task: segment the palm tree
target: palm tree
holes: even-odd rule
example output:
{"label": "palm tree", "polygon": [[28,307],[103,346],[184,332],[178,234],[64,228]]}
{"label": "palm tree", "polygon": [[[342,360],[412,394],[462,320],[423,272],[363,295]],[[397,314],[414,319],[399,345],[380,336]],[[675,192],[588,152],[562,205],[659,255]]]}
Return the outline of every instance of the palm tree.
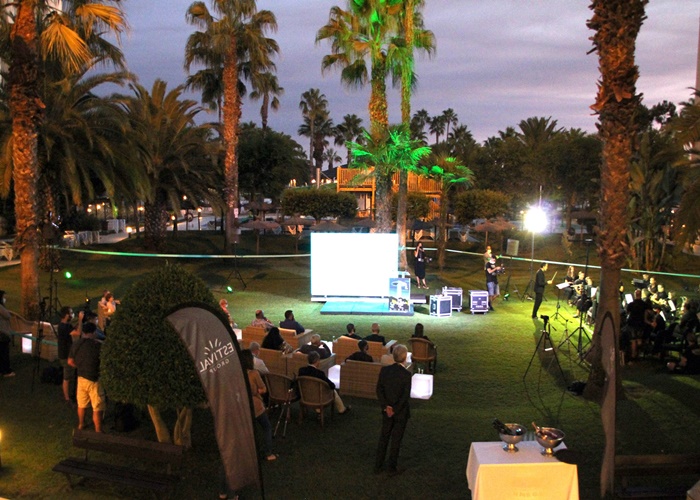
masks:
{"label": "palm tree", "polygon": [[[417,141],[411,140],[409,129],[401,125],[390,126],[384,138],[376,142],[371,134],[365,131],[364,144],[354,143],[347,144],[352,151],[353,161],[352,166],[366,169],[369,173],[364,177],[373,177],[376,181],[381,177],[391,176],[402,169],[418,173],[420,160],[430,153],[430,148],[422,145]],[[380,214],[377,210],[377,218],[380,222],[388,220],[388,226],[383,232],[390,232],[390,202],[385,206],[389,210],[389,214]],[[381,191],[377,189],[376,194],[377,200],[380,201]]]}
{"label": "palm tree", "polygon": [[459,123],[458,117],[453,108],[449,108],[444,110],[441,116],[442,116],[446,127],[445,131],[445,135],[447,138],[450,134],[450,125],[455,126]]}
{"label": "palm tree", "polygon": [[[400,3],[381,0],[356,0],[348,3],[348,9],[344,10],[336,6],[331,8],[328,23],[317,32],[316,41],[327,40],[331,41],[331,53],[323,57],[322,64],[323,71],[336,67],[341,69],[341,81],[352,88],[362,86],[369,81],[371,89],[369,102],[370,134],[375,144],[379,144],[386,139],[388,126],[388,109],[386,91],[386,77],[391,65],[391,56],[396,53],[398,39]],[[375,171],[377,208],[376,213],[378,232],[387,232],[391,231],[391,200],[392,178],[388,170],[382,170],[384,166],[377,166]]]}
{"label": "palm tree", "polygon": [[138,192],[140,181],[140,171],[133,162],[119,162],[128,125],[125,114],[113,98],[96,96],[97,87],[107,84],[123,85],[131,75],[125,72],[85,75],[86,71],[70,75],[58,82],[44,84],[43,89],[43,100],[46,104],[46,112],[39,131],[40,190],[43,194],[43,213],[59,213],[57,196],[61,196],[64,201],[62,206],[81,205],[83,201],[96,198],[96,188],[112,199],[118,193],[122,195]]}
{"label": "palm tree", "polygon": [[427,136],[425,132],[425,128],[430,120],[430,116],[426,109],[420,109],[415,113],[411,119],[411,130],[412,138],[423,142],[427,144]]}
{"label": "palm tree", "polygon": [[168,207],[178,212],[183,194],[191,200],[211,199],[211,193],[217,184],[214,178],[214,154],[207,148],[209,133],[208,127],[195,125],[195,117],[201,110],[195,101],[180,99],[185,86],[179,86],[168,92],[166,83],[157,78],[150,92],[139,84],[129,85],[135,95],[119,97],[129,118],[131,145],[138,162],[142,164],[148,180],[145,204],[145,243],[150,250],[163,250]]}
{"label": "palm tree", "polygon": [[[106,34],[120,34],[126,25],[118,2],[111,0],[67,3],[61,11],[39,0],[20,0],[3,3],[0,9],[14,9],[14,22],[9,31],[8,57],[9,69],[9,108],[12,119],[12,159],[17,227],[17,241],[21,254],[21,313],[31,319],[39,316],[38,237],[37,229],[41,219],[37,210],[39,171],[38,144],[38,128],[42,119],[44,106],[40,97],[40,60],[45,71],[61,71],[66,74],[77,71],[98,59],[104,62],[122,63],[122,53],[102,37]],[[13,14],[6,12],[0,12],[5,19]]]}
{"label": "palm tree", "polygon": [[[335,127],[335,144],[345,146],[349,142],[356,142],[362,138],[362,119],[354,114],[347,114],[343,117],[343,121]],[[351,160],[350,148],[347,148],[347,157],[346,164],[349,165]]]}
{"label": "palm tree", "polygon": [[591,372],[583,395],[603,402],[601,415],[606,436],[606,443],[601,474],[601,498],[613,489],[614,482],[615,428],[615,412],[616,392],[621,386],[616,368],[618,364],[617,347],[620,330],[619,291],[620,271],[625,261],[627,250],[624,237],[628,222],[627,213],[629,198],[630,164],[633,154],[633,142],[637,131],[634,117],[641,98],[636,92],[638,69],[635,63],[635,42],[645,16],[645,0],[593,0],[590,7],[594,14],[586,25],[595,32],[592,38],[594,49],[597,53],[601,76],[595,103],[592,108],[599,116],[598,130],[603,143],[603,162],[601,170],[601,225],[597,242],[601,265],[601,281],[599,289],[599,305],[591,348],[588,359],[591,363]]}
{"label": "palm tree", "polygon": [[[394,76],[398,72],[401,88],[401,108],[402,124],[409,130],[411,125],[411,95],[416,83],[416,76],[414,70],[414,51],[418,49],[430,55],[435,51],[435,40],[432,32],[424,29],[422,15],[419,9],[423,6],[424,2],[420,0],[404,0],[403,9],[399,12],[401,31],[405,43],[398,43],[397,57],[392,61],[395,67]],[[399,265],[400,269],[408,269],[408,263],[406,253],[407,207],[408,189],[408,172],[402,168],[399,173],[399,182],[397,208],[397,232],[399,236]]]}
{"label": "palm tree", "polygon": [[342,158],[334,148],[327,148],[324,152],[323,157],[324,161],[328,162],[328,170],[332,170],[335,163],[342,161]]}
{"label": "palm tree", "polygon": [[468,168],[461,164],[460,160],[445,153],[433,153],[428,160],[429,167],[424,172],[426,176],[433,177],[441,180],[441,194],[439,218],[439,229],[437,241],[437,259],[440,270],[444,269],[445,261],[447,234],[447,221],[449,200],[449,196],[453,188],[459,184],[467,188],[472,186],[474,177],[473,172]]}
{"label": "palm tree", "polygon": [[435,144],[439,144],[439,137],[445,133],[446,125],[445,119],[443,115],[438,115],[433,117],[428,120],[429,129],[430,133],[435,135]]}
{"label": "palm tree", "polygon": [[222,139],[224,151],[224,190],[226,202],[225,251],[230,252],[236,240],[237,213],[239,198],[237,148],[242,102],[242,91],[239,81],[242,77],[252,78],[255,74],[270,71],[275,67],[270,58],[280,51],[277,43],[265,35],[269,31],[276,31],[277,23],[274,14],[267,10],[257,11],[256,0],[211,0],[211,12],[202,1],[193,2],[187,10],[187,21],[201,30],[188,37],[185,52],[185,64],[187,69],[192,64],[200,64],[213,70],[215,77],[220,69],[223,94],[223,110]]}
{"label": "palm tree", "polygon": [[677,227],[682,228],[676,238],[676,243],[693,243],[700,232],[700,91],[695,90],[690,101],[682,103],[683,107],[678,117],[671,122],[671,131],[678,144],[686,149],[688,154],[677,164],[680,169],[684,189],[678,214]]}
{"label": "palm tree", "polygon": [[253,90],[250,94],[250,98],[254,100],[263,99],[260,110],[262,129],[266,131],[268,120],[269,110],[271,109],[275,111],[279,110],[280,102],[278,97],[284,94],[284,88],[280,86],[276,75],[268,71],[256,74],[252,77],[253,83]]}
{"label": "palm tree", "polygon": [[[325,123],[329,117],[328,102],[326,96],[316,88],[312,88],[302,94],[299,109],[301,110],[304,122],[300,127],[300,135],[308,136],[310,140],[309,155],[310,175],[313,180],[317,177],[315,170],[319,170],[322,156],[322,151],[316,151],[316,146],[318,142],[316,130],[316,125]],[[301,131],[303,127],[304,132]]]}

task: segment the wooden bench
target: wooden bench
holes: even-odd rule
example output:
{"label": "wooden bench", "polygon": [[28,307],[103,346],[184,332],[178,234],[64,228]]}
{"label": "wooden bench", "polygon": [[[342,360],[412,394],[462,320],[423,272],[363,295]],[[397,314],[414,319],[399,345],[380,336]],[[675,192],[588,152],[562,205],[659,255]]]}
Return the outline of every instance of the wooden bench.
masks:
{"label": "wooden bench", "polygon": [[[656,454],[652,455],[616,455],[615,462],[616,496],[620,498],[686,498],[686,493],[697,480],[700,470],[700,454]],[[663,476],[684,476],[695,477],[687,482],[678,481],[667,486],[658,484],[629,486],[629,478],[647,477],[658,478]]]}
{"label": "wooden bench", "polygon": [[[183,459],[183,447],[171,444],[75,429],[73,435],[73,447],[85,450],[84,458],[68,458],[58,463],[52,470],[64,474],[67,478],[71,488],[83,480],[73,483],[72,476],[102,480],[148,490],[164,494],[171,492],[175,484],[180,480],[180,476],[172,471],[173,467],[179,469]],[[162,472],[89,460],[89,451],[122,456],[128,458],[167,465],[166,471]]]}

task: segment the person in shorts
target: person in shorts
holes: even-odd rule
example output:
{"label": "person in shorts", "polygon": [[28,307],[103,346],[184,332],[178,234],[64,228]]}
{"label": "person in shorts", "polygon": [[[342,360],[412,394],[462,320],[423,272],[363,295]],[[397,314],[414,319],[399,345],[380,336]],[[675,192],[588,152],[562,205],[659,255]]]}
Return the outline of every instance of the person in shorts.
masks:
{"label": "person in shorts", "polygon": [[82,337],[72,345],[68,360],[68,364],[76,369],[78,378],[77,389],[77,397],[78,429],[83,429],[85,425],[85,417],[86,411],[91,405],[93,414],[93,421],[96,432],[102,432],[102,421],[106,405],[105,394],[99,379],[100,355],[102,343],[95,338],[96,325],[87,322],[83,327]]}
{"label": "person in shorts", "polygon": [[491,257],[486,263],[484,267],[485,271],[486,283],[489,299],[489,310],[491,311],[495,310],[492,306],[493,302],[500,294],[498,282],[498,273],[502,270],[501,266],[496,266],[496,257]]}

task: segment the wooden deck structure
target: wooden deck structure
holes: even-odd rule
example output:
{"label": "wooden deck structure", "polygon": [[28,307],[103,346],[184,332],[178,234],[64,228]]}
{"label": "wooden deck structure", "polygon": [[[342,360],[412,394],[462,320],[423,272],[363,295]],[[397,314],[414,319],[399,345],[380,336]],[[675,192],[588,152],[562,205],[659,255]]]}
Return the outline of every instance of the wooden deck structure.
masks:
{"label": "wooden deck structure", "polygon": [[[376,184],[373,177],[363,178],[364,171],[360,169],[341,168],[337,169],[337,191],[341,191],[354,193],[360,202],[360,208],[357,215],[374,217],[376,202]],[[431,199],[429,219],[438,217],[441,196],[441,185],[440,181],[419,176],[409,172],[408,181],[408,191],[422,193]],[[398,192],[399,174],[395,172],[392,183],[392,192]],[[364,197],[365,203],[361,202]]]}

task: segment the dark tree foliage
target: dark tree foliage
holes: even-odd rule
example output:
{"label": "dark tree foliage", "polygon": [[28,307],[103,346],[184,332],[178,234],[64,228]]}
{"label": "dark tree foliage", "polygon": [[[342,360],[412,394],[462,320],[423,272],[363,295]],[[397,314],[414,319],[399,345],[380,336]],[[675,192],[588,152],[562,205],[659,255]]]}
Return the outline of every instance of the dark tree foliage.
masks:
{"label": "dark tree foliage", "polygon": [[297,189],[289,189],[284,192],[281,201],[282,207],[285,213],[289,215],[298,214],[309,215],[315,218],[317,221],[325,217],[334,217],[351,218],[355,216],[357,211],[357,202],[353,194],[345,192],[337,192],[330,189],[299,188]]}
{"label": "dark tree foliage", "polygon": [[124,296],[108,330],[108,340],[103,344],[101,364],[101,379],[110,398],[143,406],[148,405],[165,408],[192,407],[206,401],[194,364],[174,329],[165,320],[166,313],[178,304],[194,301],[217,306],[214,296],[204,282],[178,265],[166,264],[134,283]]}
{"label": "dark tree foliage", "polygon": [[508,209],[511,198],[508,194],[501,192],[488,189],[472,189],[456,195],[455,200],[454,215],[460,223],[467,224],[476,218],[482,218],[489,219],[495,217],[504,216]]}
{"label": "dark tree foliage", "polygon": [[251,123],[243,125],[239,136],[238,155],[240,191],[248,193],[250,199],[257,199],[261,196],[266,196],[277,200],[286,186],[293,178],[298,186],[309,183],[309,171],[303,148],[289,136],[270,129],[263,130]]}
{"label": "dark tree foliage", "polygon": [[[407,192],[407,220],[417,220],[427,218],[430,212],[430,198],[424,194],[419,192]],[[398,194],[395,193],[392,198],[392,219],[396,219],[398,200]]]}

